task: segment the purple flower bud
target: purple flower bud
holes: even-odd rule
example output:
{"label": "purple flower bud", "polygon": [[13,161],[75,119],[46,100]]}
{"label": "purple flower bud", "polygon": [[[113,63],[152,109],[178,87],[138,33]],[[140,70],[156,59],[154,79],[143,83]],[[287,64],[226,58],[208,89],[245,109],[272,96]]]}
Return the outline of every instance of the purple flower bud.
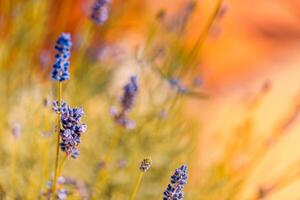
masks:
{"label": "purple flower bud", "polygon": [[69,69],[70,62],[67,60],[69,59],[71,54],[70,55],[71,44],[72,46],[71,38],[70,34],[66,33],[62,33],[60,37],[58,39],[55,46],[56,52],[55,59],[55,63],[53,66],[52,77],[55,81],[59,81],[61,82],[70,78]]}
{"label": "purple flower bud", "polygon": [[92,8],[91,20],[95,23],[98,24],[103,24],[108,18],[109,10],[108,5],[110,2],[110,0],[95,0],[94,4]]}
{"label": "purple flower bud", "polygon": [[183,190],[184,186],[187,182],[187,167],[186,165],[182,165],[180,168],[176,169],[174,173],[171,177],[171,180],[163,194],[163,200],[183,200],[184,196]]}
{"label": "purple flower bud", "polygon": [[146,159],[142,159],[144,160],[142,161],[139,169],[143,172],[145,173],[151,166],[152,165],[152,161],[151,158],[144,158]]}

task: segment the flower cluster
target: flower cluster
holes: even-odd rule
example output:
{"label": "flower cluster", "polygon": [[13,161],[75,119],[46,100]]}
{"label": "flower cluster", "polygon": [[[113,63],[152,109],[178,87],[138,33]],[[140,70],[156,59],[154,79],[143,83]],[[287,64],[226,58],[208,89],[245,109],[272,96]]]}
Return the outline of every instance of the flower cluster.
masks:
{"label": "flower cluster", "polygon": [[151,166],[152,165],[152,161],[151,158],[144,158],[146,159],[142,159],[144,160],[142,161],[139,169],[143,172],[145,173]]}
{"label": "flower cluster", "polygon": [[110,0],[95,0],[94,4],[92,8],[92,12],[91,17],[92,21],[96,23],[97,24],[103,24],[108,18],[108,14],[109,10],[108,5],[110,2]]}
{"label": "flower cluster", "polygon": [[123,89],[123,96],[121,98],[121,102],[122,108],[124,111],[125,112],[130,111],[133,106],[135,101],[135,97],[138,90],[137,81],[137,77],[135,76],[131,76],[130,78],[130,82],[125,85]]}
{"label": "flower cluster", "polygon": [[74,158],[76,158],[79,156],[79,152],[77,148],[80,142],[80,138],[82,133],[86,132],[87,127],[86,125],[81,123],[81,118],[84,114],[83,109],[81,108],[71,108],[64,102],[63,101],[59,107],[58,102],[54,101],[53,104],[53,110],[56,112],[61,114],[61,121],[62,127],[60,131],[61,141],[60,146],[62,151],[66,152],[67,154]]}
{"label": "flower cluster", "polygon": [[171,177],[171,181],[166,190],[164,191],[163,196],[163,200],[182,200],[184,196],[183,190],[184,186],[187,182],[187,167],[186,165],[182,165],[180,168],[176,169],[174,174]]}
{"label": "flower cluster", "polygon": [[[65,181],[64,177],[59,177],[57,183],[60,186],[59,189],[56,190],[56,196],[55,194],[56,198],[54,199],[59,200],[63,200],[67,199],[68,193],[68,191],[62,187],[64,185]],[[52,186],[53,182],[51,181],[50,180],[47,184],[47,190],[41,194],[47,199],[51,199],[52,193]]]}
{"label": "flower cluster", "polygon": [[58,39],[55,46],[56,52],[55,59],[55,63],[53,66],[52,77],[54,80],[62,82],[62,81],[67,80],[70,78],[69,69],[70,63],[68,60],[70,57],[70,51],[72,43],[70,34],[66,33],[62,33],[60,37]]}
{"label": "flower cluster", "polygon": [[126,84],[123,88],[123,94],[120,100],[121,107],[121,112],[119,113],[113,108],[112,110],[111,108],[111,113],[113,116],[117,124],[121,125],[127,128],[133,128],[135,127],[135,123],[127,118],[127,115],[128,113],[132,108],[135,102],[136,95],[138,91],[137,78],[136,76],[131,76],[130,79],[129,83]]}

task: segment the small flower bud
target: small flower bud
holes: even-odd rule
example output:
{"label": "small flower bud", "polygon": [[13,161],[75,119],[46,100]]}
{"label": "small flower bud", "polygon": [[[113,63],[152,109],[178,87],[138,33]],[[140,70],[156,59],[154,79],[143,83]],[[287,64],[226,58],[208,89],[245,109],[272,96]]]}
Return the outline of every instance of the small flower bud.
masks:
{"label": "small flower bud", "polygon": [[151,158],[144,158],[146,159],[142,159],[144,160],[142,161],[139,169],[143,172],[145,173],[151,166],[152,162]]}

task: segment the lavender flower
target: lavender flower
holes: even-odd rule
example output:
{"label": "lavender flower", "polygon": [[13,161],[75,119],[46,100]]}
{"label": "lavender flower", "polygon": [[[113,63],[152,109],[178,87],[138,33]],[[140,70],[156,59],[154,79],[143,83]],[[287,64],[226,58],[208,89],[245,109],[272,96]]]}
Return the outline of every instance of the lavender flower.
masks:
{"label": "lavender flower", "polygon": [[60,106],[59,106],[57,101],[53,101],[52,104],[52,110],[58,114],[61,113],[66,113],[68,110],[68,104],[67,106],[66,102],[62,101]]}
{"label": "lavender flower", "polygon": [[50,97],[45,97],[43,100],[43,106],[45,107],[49,107],[51,103],[50,99],[48,98]]}
{"label": "lavender flower", "polygon": [[11,129],[12,134],[15,138],[19,138],[21,135],[21,125],[18,123],[13,123]]}
{"label": "lavender flower", "polygon": [[[55,194],[56,198],[54,199],[59,200],[63,200],[67,199],[68,191],[65,189],[61,187],[65,184],[65,178],[63,177],[59,177],[57,183],[60,186],[59,189],[56,190],[56,196]],[[47,186],[47,190],[41,194],[47,199],[51,199],[52,193],[52,187],[53,181],[48,181]]]}
{"label": "lavender flower", "polygon": [[171,25],[170,29],[174,31],[178,34],[182,34],[185,30],[189,20],[190,19],[192,15],[195,10],[196,6],[196,1],[192,1],[194,0],[187,2],[183,7],[175,16],[173,20],[170,25]]}
{"label": "lavender flower", "polygon": [[62,151],[66,152],[67,154],[74,158],[76,158],[79,156],[79,152],[77,148],[80,142],[80,138],[82,133],[86,132],[87,127],[86,125],[81,123],[81,118],[84,114],[83,109],[81,108],[71,108],[64,102],[63,101],[60,107],[57,102],[53,102],[53,110],[56,112],[61,114],[61,121],[62,127],[60,131],[61,141],[60,146]]}
{"label": "lavender flower", "polygon": [[123,96],[121,98],[121,104],[124,111],[125,112],[130,111],[133,106],[135,101],[135,97],[138,90],[137,81],[137,77],[135,76],[131,76],[130,78],[130,82],[124,86],[123,91]]}
{"label": "lavender flower", "polygon": [[110,0],[95,0],[94,4],[92,8],[92,12],[91,17],[92,21],[97,24],[103,24],[108,18],[108,11],[109,13],[108,5],[110,2]]}
{"label": "lavender flower", "polygon": [[67,194],[68,194],[67,190],[66,190],[62,188],[61,188],[57,190],[56,193],[56,199],[59,200],[63,200],[67,199]]}
{"label": "lavender flower", "polygon": [[177,79],[173,77],[168,80],[170,85],[171,85],[171,87],[175,88],[178,92],[182,94],[186,94],[188,90],[187,89],[185,86],[183,86],[181,82]]}
{"label": "lavender flower", "polygon": [[66,33],[62,33],[60,37],[58,39],[55,46],[56,52],[55,59],[55,63],[53,66],[52,77],[55,81],[59,81],[61,82],[70,78],[69,69],[70,62],[68,60],[70,57],[70,51],[72,43],[70,34]]}
{"label": "lavender flower", "polygon": [[135,123],[127,118],[128,113],[132,108],[135,102],[136,95],[138,91],[137,78],[136,76],[131,76],[130,79],[129,83],[126,84],[123,88],[123,94],[120,100],[121,108],[121,112],[119,113],[118,114],[115,108],[113,108],[111,109],[111,113],[115,120],[117,124],[118,124],[130,129],[135,127]]}
{"label": "lavender flower", "polygon": [[184,186],[187,182],[187,167],[186,165],[182,165],[180,168],[176,169],[174,174],[171,176],[171,180],[170,183],[165,191],[164,190],[163,196],[163,200],[183,200],[184,196],[183,190]]}
{"label": "lavender flower", "polygon": [[151,166],[152,165],[152,161],[151,158],[144,158],[146,159],[142,159],[144,160],[142,161],[139,169],[143,172],[145,173]]}

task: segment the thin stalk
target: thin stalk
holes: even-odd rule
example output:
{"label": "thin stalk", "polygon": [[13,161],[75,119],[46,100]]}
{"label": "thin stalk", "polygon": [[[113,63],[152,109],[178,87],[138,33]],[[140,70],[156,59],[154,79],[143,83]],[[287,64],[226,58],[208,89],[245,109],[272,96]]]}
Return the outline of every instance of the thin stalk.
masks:
{"label": "thin stalk", "polygon": [[[118,145],[122,135],[121,134],[121,128],[118,128],[118,132],[117,130],[113,135],[111,139],[108,147],[108,151],[105,155],[103,159],[105,165],[111,162],[112,154],[113,154],[113,150],[116,149],[117,145]],[[96,191],[100,190],[100,189],[103,185],[107,181],[109,177],[109,173],[107,168],[103,168],[105,169],[99,169],[93,183],[94,188],[98,188],[94,190]],[[93,194],[96,196],[98,195]]]}
{"label": "thin stalk", "polygon": [[195,55],[196,57],[198,51],[202,46],[209,33],[210,30],[214,23],[216,18],[217,18],[219,11],[221,8],[222,4],[222,0],[217,0],[217,2],[214,9],[205,26],[203,30],[200,34],[195,44],[190,53],[190,55],[193,59]]}
{"label": "thin stalk", "polygon": [[288,186],[289,186],[294,183],[294,182],[299,180],[300,172],[298,171],[297,173],[292,176],[288,177],[284,179],[285,178],[280,179],[274,186],[271,191],[272,192],[276,192],[283,189]]}
{"label": "thin stalk", "polygon": [[[247,179],[249,176],[252,170],[260,164],[262,160],[273,146],[280,141],[280,137],[281,139],[285,134],[287,132],[288,128],[294,120],[296,117],[299,110],[300,106],[298,103],[296,103],[287,117],[285,117],[278,127],[275,127],[275,128],[272,132],[270,137],[266,140],[265,140],[257,151],[255,151],[248,165],[246,166],[239,172],[241,176],[245,179],[240,187],[241,187],[240,191],[242,191],[246,185]],[[240,199],[238,194],[238,198],[235,199]],[[267,142],[271,140],[271,143]],[[297,97],[296,101],[297,99],[298,101],[298,95]]]}
{"label": "thin stalk", "polygon": [[131,193],[129,200],[134,200],[137,192],[140,186],[142,178],[143,178],[144,172],[140,171],[139,175],[134,188],[132,192]]}
{"label": "thin stalk", "polygon": [[66,159],[67,161],[68,156],[66,153],[58,168],[58,172],[57,176],[59,177],[61,174],[63,168],[65,164]]}
{"label": "thin stalk", "polygon": [[61,12],[59,14],[59,19],[60,19],[58,24],[59,30],[62,30],[67,26],[68,20],[70,18],[66,17],[63,16],[70,16],[70,14],[72,10],[72,2],[74,1],[70,0],[64,0],[66,1],[61,1],[61,6],[60,4]]}
{"label": "thin stalk", "polygon": [[192,66],[195,66],[197,63],[197,58],[200,54],[201,53],[201,49],[207,37],[217,18],[219,12],[221,8],[223,1],[224,0],[217,0],[216,4],[203,29],[200,33],[195,43],[188,54],[186,59],[187,61],[186,66],[188,66],[187,70],[183,70],[186,68],[182,68],[179,73],[184,77],[188,75],[186,74],[193,74],[196,72],[191,70],[193,70],[198,69]]}
{"label": "thin stalk", "polygon": [[[56,189],[57,185],[58,173],[58,168],[59,156],[60,150],[59,152],[60,138],[60,133],[61,125],[60,121],[61,115],[62,114],[58,113],[57,118],[57,135],[56,152],[55,166],[54,173],[54,177],[52,189],[52,198],[55,199]],[[62,83],[59,81],[57,85],[57,96],[58,106],[61,106],[62,96]]]}
{"label": "thin stalk", "polygon": [[[267,192],[264,197],[268,197],[271,193],[274,193],[279,191],[292,184],[296,181],[299,180],[300,172],[298,169],[299,167],[300,161],[295,162],[297,163],[293,163],[283,171],[283,173],[277,179],[269,188]],[[258,200],[257,196],[253,199]]]}
{"label": "thin stalk", "polygon": [[114,152],[111,152],[117,147],[120,141],[122,134],[121,135],[121,130],[122,129],[118,128],[119,129],[113,136],[110,142],[109,147],[110,152],[107,153],[105,157],[104,161],[108,163],[109,162],[111,157],[110,154]]}
{"label": "thin stalk", "polygon": [[[245,174],[248,175],[250,171],[254,169],[261,161],[273,146],[280,141],[280,140],[285,134],[288,130],[287,128],[289,127],[296,117],[300,108],[300,106],[296,103],[291,110],[291,111],[288,116],[285,117],[278,127],[275,127],[271,134],[271,136],[263,142],[259,149],[256,151],[252,157],[253,158],[249,164],[242,171],[245,177]],[[268,142],[271,141],[271,143]]]}
{"label": "thin stalk", "polygon": [[[83,39],[82,44],[90,44],[94,34],[94,30],[92,25],[93,25],[89,20],[88,22],[84,24],[84,30],[82,34],[83,34]],[[84,60],[85,56],[77,56],[76,64],[79,70],[81,66],[84,65]],[[78,54],[79,55],[86,55],[87,53],[88,46],[86,45],[84,45],[79,49]]]}
{"label": "thin stalk", "polygon": [[[10,184],[9,191],[7,196],[13,199],[15,198],[15,195],[13,190],[16,184],[16,179],[17,177],[15,176],[17,169],[17,146],[18,148],[16,139],[15,137],[12,145],[11,164],[10,170],[11,168],[10,174],[11,172],[10,177]],[[1,194],[0,196],[1,198]]]}

